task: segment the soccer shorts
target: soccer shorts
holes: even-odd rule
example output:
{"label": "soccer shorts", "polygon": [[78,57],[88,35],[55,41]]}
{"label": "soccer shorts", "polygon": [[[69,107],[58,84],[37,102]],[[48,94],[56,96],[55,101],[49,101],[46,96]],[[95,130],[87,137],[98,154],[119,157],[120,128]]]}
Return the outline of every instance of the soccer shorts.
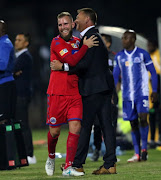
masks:
{"label": "soccer shorts", "polygon": [[144,96],[136,100],[132,101],[123,101],[123,119],[126,120],[132,121],[133,120],[138,118],[138,114],[141,113],[148,113],[149,111],[149,101],[148,96]]}
{"label": "soccer shorts", "polygon": [[64,124],[68,123],[68,121],[78,121],[82,120],[83,109],[82,100],[81,96],[79,95],[72,96],[60,95],[48,95],[47,98],[47,119],[46,124],[47,124],[52,127],[56,127],[61,125]]}

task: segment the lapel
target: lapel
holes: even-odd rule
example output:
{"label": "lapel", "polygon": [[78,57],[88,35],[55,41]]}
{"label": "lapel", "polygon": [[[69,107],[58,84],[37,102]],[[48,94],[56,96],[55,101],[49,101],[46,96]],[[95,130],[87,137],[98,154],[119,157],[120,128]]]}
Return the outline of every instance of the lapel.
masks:
{"label": "lapel", "polygon": [[98,33],[98,29],[97,29],[94,27],[90,29],[85,33],[80,42],[79,48],[81,48],[83,44],[83,40],[85,36],[90,37],[91,34]]}

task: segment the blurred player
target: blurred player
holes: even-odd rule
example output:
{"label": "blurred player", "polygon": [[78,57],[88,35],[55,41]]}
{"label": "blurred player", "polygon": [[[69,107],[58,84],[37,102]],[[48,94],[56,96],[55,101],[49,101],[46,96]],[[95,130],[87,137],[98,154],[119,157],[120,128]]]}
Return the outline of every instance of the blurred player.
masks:
{"label": "blurred player", "polygon": [[[115,86],[117,83],[121,72],[122,81],[123,107],[123,120],[129,120],[131,124],[132,132],[131,132],[133,144],[134,146],[135,154],[132,158],[128,159],[128,162],[137,162],[141,160],[147,160],[147,140],[149,128],[147,120],[147,116],[149,108],[149,102],[148,98],[149,94],[148,83],[148,71],[150,71],[152,78],[152,85],[153,91],[151,95],[152,102],[155,102],[157,98],[157,75],[152,61],[150,57],[149,53],[142,49],[135,46],[136,37],[136,33],[132,30],[127,30],[123,35],[122,40],[122,44],[124,49],[117,54],[115,58],[117,63],[114,69],[114,73]],[[142,141],[142,145],[140,148],[140,139]]]}

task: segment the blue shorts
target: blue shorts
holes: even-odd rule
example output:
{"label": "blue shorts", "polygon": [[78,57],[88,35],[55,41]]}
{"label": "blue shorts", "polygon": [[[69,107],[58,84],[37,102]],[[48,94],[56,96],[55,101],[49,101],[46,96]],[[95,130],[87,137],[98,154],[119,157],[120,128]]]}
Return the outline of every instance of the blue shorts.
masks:
{"label": "blue shorts", "polygon": [[123,101],[123,118],[124,120],[128,120],[130,121],[134,120],[138,118],[138,114],[141,113],[148,113],[149,111],[149,100],[148,96],[144,96],[139,99],[132,101]]}

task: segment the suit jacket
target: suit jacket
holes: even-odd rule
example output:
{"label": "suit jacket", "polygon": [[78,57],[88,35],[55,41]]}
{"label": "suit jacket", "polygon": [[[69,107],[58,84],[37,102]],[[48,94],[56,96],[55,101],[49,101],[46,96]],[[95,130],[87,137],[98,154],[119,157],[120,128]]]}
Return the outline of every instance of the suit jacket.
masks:
{"label": "suit jacket", "polygon": [[32,57],[29,51],[25,51],[25,52],[21,54],[21,55],[17,57],[15,62],[14,73],[18,72],[18,71],[22,70],[22,74],[21,74],[18,76],[14,76],[16,81],[16,83],[17,95],[22,97],[31,96],[31,88],[32,90],[31,84],[32,68],[32,64],[33,62]]}
{"label": "suit jacket", "polygon": [[79,90],[81,95],[83,96],[87,96],[93,94],[102,92],[107,91],[113,91],[114,87],[114,82],[112,73],[109,68],[108,63],[108,51],[97,29],[95,28],[90,28],[85,34],[80,43],[80,47],[81,47],[83,42],[83,39],[86,35],[88,39],[91,35],[94,35],[98,37],[99,45],[88,49],[86,54],[81,60],[75,67],[70,67],[70,73],[76,73],[79,77]]}

